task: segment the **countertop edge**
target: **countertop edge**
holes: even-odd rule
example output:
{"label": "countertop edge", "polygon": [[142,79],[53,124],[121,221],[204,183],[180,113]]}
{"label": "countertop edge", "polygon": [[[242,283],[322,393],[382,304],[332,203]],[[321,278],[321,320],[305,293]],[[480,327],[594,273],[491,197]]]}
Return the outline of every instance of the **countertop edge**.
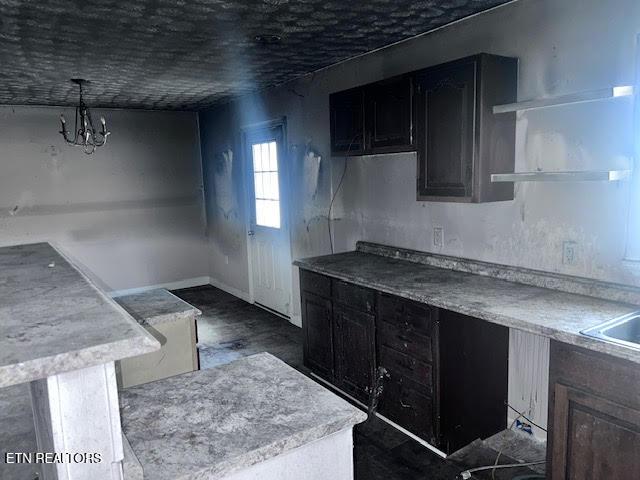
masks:
{"label": "countertop edge", "polygon": [[[0,367],[0,388],[37,380],[51,376],[107,363],[152,352],[160,349],[160,343],[145,330],[145,335],[141,337],[134,337],[97,345],[79,350],[65,352],[57,355],[43,357],[18,364],[14,364]],[[39,373],[30,373],[35,371]]]}
{"label": "countertop edge", "polygon": [[[480,311],[475,308],[466,308],[459,304],[450,304],[430,297],[428,293],[422,296],[411,295],[402,290],[389,287],[374,280],[363,280],[356,276],[352,276],[339,273],[329,268],[324,268],[315,264],[307,263],[302,259],[293,261],[293,265],[306,270],[321,274],[393,295],[477,318],[499,325],[538,335],[569,344],[616,357],[635,363],[640,363],[640,357],[634,352],[627,348],[575,333],[543,326],[536,323],[527,322],[517,318],[485,311]],[[582,295],[563,292],[558,292],[568,295]],[[508,282],[508,280],[495,279],[497,281]]]}
{"label": "countertop edge", "polygon": [[214,466],[205,468],[179,477],[179,480],[201,480],[205,477],[209,480],[221,480],[228,476],[290,452],[305,445],[309,444],[350,428],[364,421],[367,417],[364,412],[360,411],[348,417],[319,425],[297,433],[287,439],[274,442],[226,460]]}

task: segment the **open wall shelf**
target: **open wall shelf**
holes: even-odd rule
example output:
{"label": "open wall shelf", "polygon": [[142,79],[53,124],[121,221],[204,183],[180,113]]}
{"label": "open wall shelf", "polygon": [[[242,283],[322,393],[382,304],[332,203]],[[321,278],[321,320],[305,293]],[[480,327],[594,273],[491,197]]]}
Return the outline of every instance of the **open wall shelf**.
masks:
{"label": "open wall shelf", "polygon": [[496,174],[491,174],[491,182],[584,182],[588,181],[593,182],[610,182],[624,180],[631,177],[631,170],[609,170],[605,171],[563,171],[545,172],[539,171]]}
{"label": "open wall shelf", "polygon": [[604,100],[621,97],[633,96],[634,92],[634,86],[617,86],[602,89],[552,97],[530,100],[508,104],[493,106],[493,113],[498,114],[551,107]]}

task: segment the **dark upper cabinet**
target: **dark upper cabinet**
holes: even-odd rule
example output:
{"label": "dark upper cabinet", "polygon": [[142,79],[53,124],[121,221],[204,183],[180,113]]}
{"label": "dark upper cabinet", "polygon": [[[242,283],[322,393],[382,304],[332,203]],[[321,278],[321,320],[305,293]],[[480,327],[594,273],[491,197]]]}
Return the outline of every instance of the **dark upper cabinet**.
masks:
{"label": "dark upper cabinet", "polygon": [[493,105],[517,101],[517,59],[482,54],[425,69],[415,73],[415,106],[417,117],[416,135],[418,156],[417,193],[418,200],[478,202],[513,200],[513,183],[490,183],[491,173],[513,172],[515,156],[515,114],[493,115]]}
{"label": "dark upper cabinet", "polygon": [[550,360],[549,434],[547,449],[547,478],[554,480],[615,479],[640,478],[640,387],[640,371],[637,364],[557,342],[552,341]]}
{"label": "dark upper cabinet", "polygon": [[362,88],[357,88],[335,93],[330,95],[330,116],[331,148],[333,154],[342,155],[362,155],[365,149],[364,112],[364,92]]}
{"label": "dark upper cabinet", "polygon": [[415,149],[414,144],[413,86],[412,77],[408,75],[404,75],[375,83],[365,89],[365,119],[367,151],[372,154],[392,152],[407,151]]}
{"label": "dark upper cabinet", "polygon": [[331,139],[331,147],[333,155],[361,155],[415,150],[414,139],[414,119],[413,80],[411,75],[402,75],[368,85],[336,93],[330,95]]}

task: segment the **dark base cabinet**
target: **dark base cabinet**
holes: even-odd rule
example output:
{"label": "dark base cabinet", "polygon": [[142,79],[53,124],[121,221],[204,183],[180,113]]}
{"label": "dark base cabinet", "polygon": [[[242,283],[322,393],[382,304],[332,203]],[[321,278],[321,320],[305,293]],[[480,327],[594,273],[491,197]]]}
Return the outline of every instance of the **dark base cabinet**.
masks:
{"label": "dark base cabinet", "polygon": [[552,341],[550,362],[549,435],[547,449],[547,476],[552,480],[620,480],[640,478],[640,369],[637,364],[557,342]]}
{"label": "dark base cabinet", "polygon": [[479,320],[306,271],[301,269],[302,310],[304,335],[304,363],[316,374],[366,405],[370,403],[376,369],[382,367],[387,371],[378,405],[378,413],[447,453],[452,452],[478,438],[486,438],[505,428],[508,373],[508,329]]}

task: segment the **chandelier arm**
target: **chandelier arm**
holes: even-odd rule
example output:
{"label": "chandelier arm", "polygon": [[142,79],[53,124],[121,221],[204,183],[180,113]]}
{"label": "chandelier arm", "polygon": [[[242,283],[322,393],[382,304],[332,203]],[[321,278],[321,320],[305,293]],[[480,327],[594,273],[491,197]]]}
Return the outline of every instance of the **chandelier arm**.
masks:
{"label": "chandelier arm", "polygon": [[79,86],[79,102],[75,109],[75,121],[74,136],[72,140],[67,129],[64,115],[60,115],[61,125],[61,133],[66,143],[83,148],[84,152],[89,155],[94,153],[97,148],[106,144],[107,138],[110,133],[106,127],[106,123],[103,117],[99,118],[102,126],[99,132],[94,124],[91,112],[89,108],[85,103],[83,86],[85,81],[81,79],[73,79],[71,80]]}

